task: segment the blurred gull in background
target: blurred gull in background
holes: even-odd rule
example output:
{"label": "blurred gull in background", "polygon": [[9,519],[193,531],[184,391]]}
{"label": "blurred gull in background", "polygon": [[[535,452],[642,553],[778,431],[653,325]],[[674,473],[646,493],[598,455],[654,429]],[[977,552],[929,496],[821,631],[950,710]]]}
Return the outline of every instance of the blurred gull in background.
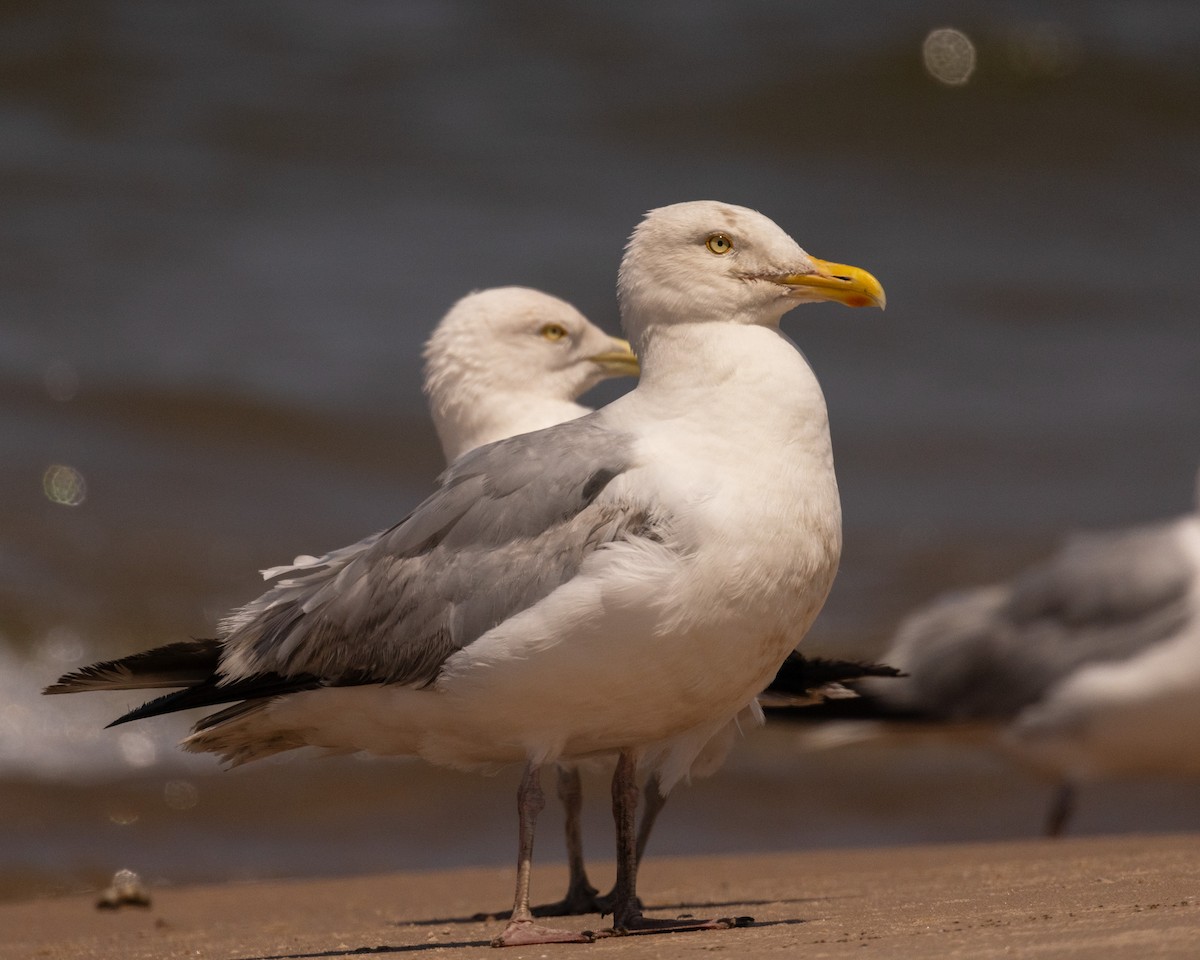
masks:
{"label": "blurred gull in background", "polygon": [[[944,595],[905,618],[884,658],[908,674],[887,684],[864,683],[862,699],[826,713],[959,723],[973,727],[1060,783],[1045,831],[1057,836],[1073,814],[1076,786],[1093,780],[1128,777],[1200,775],[1200,583],[1200,514],[1192,513],[1169,521],[1131,528],[1073,535],[1056,554],[1003,583]],[[815,742],[837,743],[875,728],[837,727],[815,734]]]}

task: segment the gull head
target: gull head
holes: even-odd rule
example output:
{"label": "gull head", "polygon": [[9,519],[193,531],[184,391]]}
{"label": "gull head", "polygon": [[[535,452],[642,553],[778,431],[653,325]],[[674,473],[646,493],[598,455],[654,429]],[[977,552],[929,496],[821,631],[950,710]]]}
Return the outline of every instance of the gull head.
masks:
{"label": "gull head", "polygon": [[424,348],[425,368],[424,387],[445,451],[451,460],[465,450],[469,441],[486,442],[567,419],[566,414],[556,412],[605,378],[638,375],[638,360],[627,342],[604,333],[567,302],[533,289],[513,286],[478,291],[459,300],[439,323]]}
{"label": "gull head", "polygon": [[770,219],[748,208],[714,201],[694,201],[650,210],[629,239],[620,269],[618,293],[627,334],[636,341],[648,327],[659,323],[726,322],[774,326],[787,311],[802,302],[830,300],[853,306],[885,306],[884,288],[865,270],[812,257]]}
{"label": "gull head", "polygon": [[513,286],[478,291],[460,299],[443,318],[425,346],[426,373],[425,390],[432,397],[441,389],[459,390],[470,379],[489,392],[532,391],[556,399],[572,400],[607,377],[637,375],[637,359],[626,341],[607,335],[567,302],[533,289]]}

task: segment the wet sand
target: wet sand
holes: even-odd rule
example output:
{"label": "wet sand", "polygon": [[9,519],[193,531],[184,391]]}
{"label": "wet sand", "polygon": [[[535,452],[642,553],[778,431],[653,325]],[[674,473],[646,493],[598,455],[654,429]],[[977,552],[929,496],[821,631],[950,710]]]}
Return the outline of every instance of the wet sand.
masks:
{"label": "wet sand", "polygon": [[[328,880],[214,885],[155,890],[151,908],[97,911],[91,894],[0,905],[0,952],[6,959],[95,960],[150,958],[319,958],[392,953],[448,957],[540,957],[599,954],[645,959],[727,951],[741,958],[800,956],[810,959],[875,956],[888,958],[1093,957],[1195,957],[1200,941],[1200,834],[925,846],[747,856],[655,859],[643,870],[642,889],[652,915],[754,914],[755,926],[727,931],[604,940],[593,945],[552,945],[491,954],[486,945],[501,923],[470,920],[475,910],[500,907],[511,893],[511,872],[500,867],[405,873]],[[554,892],[566,875],[562,865],[548,865],[534,873],[538,892]],[[578,930],[600,927],[598,917],[564,920]],[[608,880],[612,864],[601,865],[596,880]]]}

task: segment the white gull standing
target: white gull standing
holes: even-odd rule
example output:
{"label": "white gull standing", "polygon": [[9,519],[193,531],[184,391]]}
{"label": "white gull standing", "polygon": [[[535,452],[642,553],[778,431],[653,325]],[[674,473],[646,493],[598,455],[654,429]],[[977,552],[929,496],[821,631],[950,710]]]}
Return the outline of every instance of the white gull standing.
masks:
{"label": "white gull standing", "polygon": [[[575,399],[607,376],[638,375],[637,361],[628,342],[607,335],[570,304],[554,296],[525,287],[504,287],[475,292],[460,299],[438,323],[426,344],[424,388],[446,460],[451,462],[478,446],[578,418],[593,411]],[[567,891],[561,900],[530,907],[535,917],[608,912],[614,893],[601,896],[588,878],[583,851],[581,820],[582,786],[578,765],[562,761],[557,768],[557,792],[566,812],[564,824],[569,874]],[[896,672],[877,665],[806,658],[793,651],[766,693],[766,701],[781,706],[810,705],[828,696],[846,697],[855,695],[842,684],[869,675],[891,675]],[[710,741],[693,762],[688,779],[701,779],[719,770],[741,729],[763,719],[757,703],[747,707]],[[667,799],[654,773],[647,780],[636,851],[640,860],[655,822]]]}
{"label": "white gull standing", "polygon": [[466,770],[525,764],[518,800],[520,837],[513,915],[495,945],[578,941],[590,934],[540,927],[528,911],[534,823],[543,805],[539,773],[545,764],[616,753],[612,800],[618,836],[614,933],[728,927],[734,920],[644,918],[636,895],[636,769],[647,750],[664,756],[658,775],[668,791],[709,741],[765,688],[816,617],[832,584],[841,551],[841,516],[824,398],[806,359],[778,329],[781,317],[800,302],[820,300],[883,306],[883,288],[865,272],[814,260],[768,218],[745,208],[704,200],[650,211],[629,240],[617,284],[623,324],[642,363],[637,388],[590,416],[480,448],[452,464],[435,493],[395,527],[284,574],[270,590],[223,619],[220,640],[180,643],[83,669],[61,679],[49,692],[165,686],[182,688],[120,718],[130,720],[193,706],[233,704],[200,721],[184,746],[238,764],[302,746],[416,757]]}

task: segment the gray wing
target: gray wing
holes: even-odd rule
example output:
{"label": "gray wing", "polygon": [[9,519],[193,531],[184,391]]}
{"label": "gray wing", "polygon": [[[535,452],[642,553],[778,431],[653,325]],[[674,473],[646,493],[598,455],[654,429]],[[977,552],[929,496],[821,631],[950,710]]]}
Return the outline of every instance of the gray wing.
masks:
{"label": "gray wing", "polygon": [[1127,659],[1176,634],[1192,615],[1187,596],[1197,572],[1179,544],[1175,523],[1153,527],[1074,536],[1057,555],[1021,574],[1010,584],[947,595],[906,619],[885,659],[910,674],[908,679],[871,689],[900,708],[955,719],[1007,719],[1043,696],[1052,687],[1085,664]]}
{"label": "gray wing", "polygon": [[537,602],[573,576],[586,556],[606,542],[654,535],[655,523],[645,508],[596,499],[609,482],[629,467],[630,438],[605,429],[592,416],[482,447],[457,460],[442,477],[440,489],[395,527],[301,567],[289,568],[289,577],[223,620],[224,650],[220,672],[229,680],[265,672],[289,676],[310,675],[330,683],[432,683],[445,659],[504,620]]}
{"label": "gray wing", "polygon": [[1185,596],[1195,575],[1193,565],[1179,542],[1176,522],[1126,530],[1079,534],[1071,538],[1051,561],[1031,569],[1016,580],[1007,613],[1016,622],[1053,618],[1067,625],[1129,624],[1156,612]]}

